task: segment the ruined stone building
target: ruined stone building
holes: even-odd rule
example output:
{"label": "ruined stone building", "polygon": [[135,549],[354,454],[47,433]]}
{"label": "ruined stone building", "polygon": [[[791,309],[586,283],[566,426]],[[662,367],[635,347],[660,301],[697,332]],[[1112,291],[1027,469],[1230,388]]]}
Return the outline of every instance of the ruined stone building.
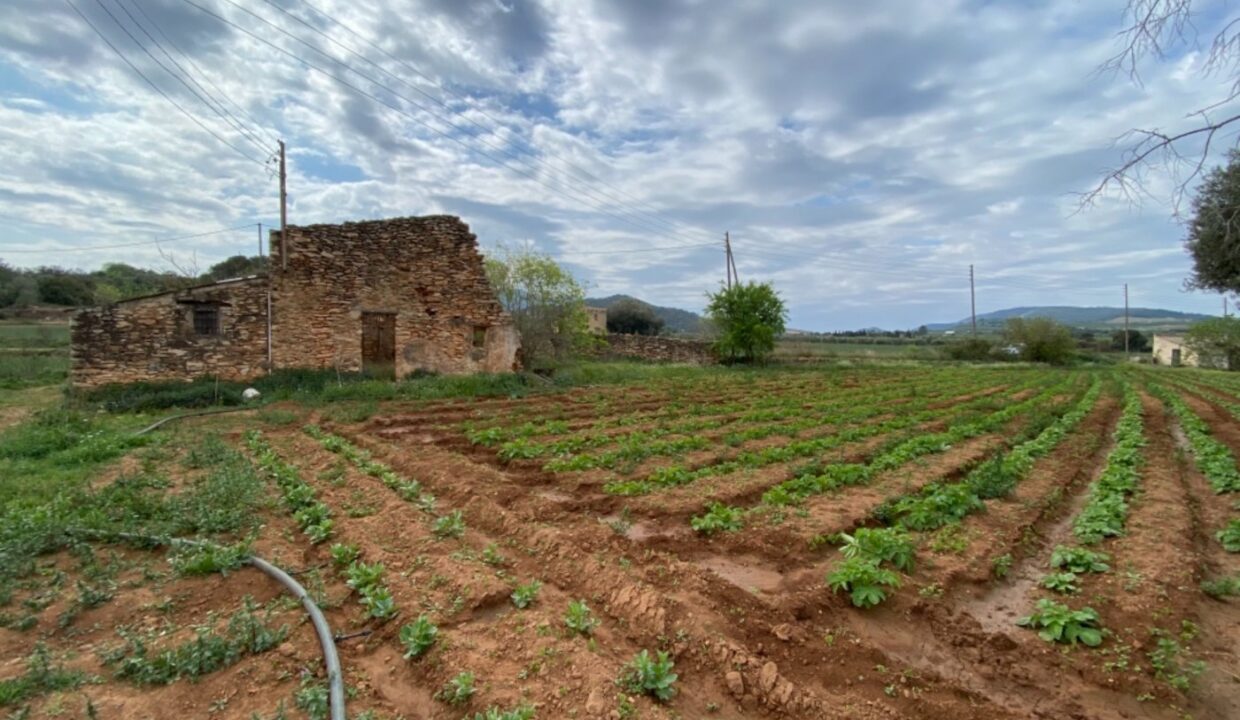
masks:
{"label": "ruined stone building", "polygon": [[250,379],[277,368],[320,368],[401,378],[417,371],[444,373],[504,372],[516,369],[519,338],[509,316],[504,312],[486,278],[476,239],[466,224],[454,216],[425,216],[329,225],[289,226],[285,236],[272,232],[268,274],[202,285],[80,310],[72,326],[72,383],[85,387],[121,382],[187,380],[206,375],[235,380]]}

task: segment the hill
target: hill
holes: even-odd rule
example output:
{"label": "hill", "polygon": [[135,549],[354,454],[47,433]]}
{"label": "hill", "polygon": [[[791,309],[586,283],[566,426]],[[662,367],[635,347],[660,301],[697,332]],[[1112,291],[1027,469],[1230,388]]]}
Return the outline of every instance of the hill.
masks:
{"label": "hill", "polygon": [[624,299],[637,300],[650,306],[658,317],[664,321],[664,333],[671,334],[695,334],[700,333],[702,320],[701,316],[695,313],[677,308],[653,305],[624,294],[619,294],[600,298],[587,298],[585,302],[587,306],[607,308]]}
{"label": "hill", "polygon": [[[1125,309],[1117,307],[1035,306],[1010,308],[978,315],[978,327],[999,328],[1010,318],[1046,317],[1071,327],[1092,330],[1112,330],[1123,327]],[[1210,316],[1200,314],[1153,308],[1129,308],[1129,327],[1140,330],[1177,330]],[[968,317],[957,322],[929,324],[927,329],[936,332],[966,328],[971,324]]]}

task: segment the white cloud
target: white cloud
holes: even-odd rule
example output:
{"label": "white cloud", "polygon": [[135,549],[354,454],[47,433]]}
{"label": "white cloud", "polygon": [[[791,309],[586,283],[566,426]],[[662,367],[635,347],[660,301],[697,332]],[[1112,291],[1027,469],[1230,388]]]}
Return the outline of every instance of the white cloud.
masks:
{"label": "white cloud", "polygon": [[[790,302],[795,327],[907,326],[961,316],[957,295],[970,263],[978,270],[986,310],[1015,304],[1097,302],[1129,277],[1147,304],[1212,310],[1216,301],[1179,291],[1188,266],[1167,206],[1153,200],[1139,213],[1114,200],[1078,214],[1074,197],[1121,157],[1111,141],[1135,124],[1176,128],[1186,111],[1214,101],[1220,79],[1201,77],[1194,53],[1145,68],[1143,87],[1092,72],[1114,49],[1120,6],[1064,1],[1030,7],[1010,4],[873,2],[863,4],[580,1],[318,0],[314,3],[408,64],[400,64],[316,15],[300,0],[279,4],[390,72],[350,58],[356,69],[388,84],[387,90],[344,71],[221,0],[194,1],[402,109],[396,113],[177,0],[102,0],[141,39],[123,9],[142,9],[195,61],[195,73],[252,115],[260,136],[284,136],[291,146],[290,217],[294,224],[438,212],[461,213],[487,245],[527,242],[557,254],[600,293],[624,292],[697,310],[722,276],[721,252],[714,247],[650,252],[651,248],[718,242],[731,230],[743,278],[771,278]],[[65,4],[19,0],[0,10],[0,215],[6,217],[0,256],[12,263],[94,266],[109,261],[159,264],[157,251],[62,253],[52,250],[166,237],[245,222],[276,221],[275,182],[180,114],[121,62]],[[96,2],[74,1],[160,87],[233,143],[246,142],[125,38]],[[183,246],[205,264],[255,247],[248,230],[198,240]],[[237,3],[342,59],[344,51],[262,3]],[[1173,180],[1155,172],[1149,186],[1164,199]],[[464,113],[444,119],[440,101]],[[471,99],[467,102],[435,86],[438,82]]]}

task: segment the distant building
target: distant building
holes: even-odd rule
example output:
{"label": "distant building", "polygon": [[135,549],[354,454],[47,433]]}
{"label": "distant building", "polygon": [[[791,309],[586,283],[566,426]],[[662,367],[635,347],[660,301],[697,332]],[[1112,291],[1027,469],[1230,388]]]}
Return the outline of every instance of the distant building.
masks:
{"label": "distant building", "polygon": [[586,310],[588,318],[588,329],[589,333],[597,335],[607,335],[607,309],[587,306]]}
{"label": "distant building", "polygon": [[475,237],[466,224],[452,215],[365,221],[338,225],[289,226],[285,237],[273,231],[268,274],[218,282],[81,310],[75,317],[72,332],[72,383],[86,387],[122,382],[188,380],[205,374],[236,381],[258,377],[276,368],[332,368],[400,378],[421,371],[441,373],[507,372],[518,367],[519,336],[488,282]]}
{"label": "distant building", "polygon": [[1229,364],[1227,358],[1222,356],[1214,356],[1200,357],[1186,345],[1184,335],[1166,335],[1154,334],[1152,348],[1152,357],[1154,364],[1170,366],[1204,367],[1216,369],[1229,369]]}

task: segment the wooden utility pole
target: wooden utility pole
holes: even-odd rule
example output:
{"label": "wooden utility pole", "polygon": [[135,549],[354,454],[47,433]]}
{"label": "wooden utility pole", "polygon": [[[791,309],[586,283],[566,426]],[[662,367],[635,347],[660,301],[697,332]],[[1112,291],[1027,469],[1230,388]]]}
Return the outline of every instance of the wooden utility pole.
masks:
{"label": "wooden utility pole", "polygon": [[971,263],[969,269],[971,304],[971,314],[972,334],[976,337],[977,331],[975,294],[974,271],[974,267]]}
{"label": "wooden utility pole", "polygon": [[280,202],[281,254],[282,268],[287,268],[287,249],[286,234],[287,212],[286,175],[286,168],[285,145],[284,140],[279,140],[279,180]]}
{"label": "wooden utility pole", "polygon": [[1124,283],[1124,305],[1125,309],[1124,322],[1124,344],[1125,360],[1129,359],[1129,311],[1128,288],[1128,284]]}
{"label": "wooden utility pole", "polygon": [[[733,278],[735,274],[735,269],[730,241],[730,232],[725,230],[725,261],[726,285],[729,290],[733,287]],[[739,285],[739,277],[735,280]]]}
{"label": "wooden utility pole", "polygon": [[1228,304],[1226,296],[1224,294],[1223,299],[1223,316],[1224,318],[1228,317]]}
{"label": "wooden utility pole", "polygon": [[262,228],[262,222],[257,223],[258,247],[258,255],[260,258],[263,257],[263,251]]}

